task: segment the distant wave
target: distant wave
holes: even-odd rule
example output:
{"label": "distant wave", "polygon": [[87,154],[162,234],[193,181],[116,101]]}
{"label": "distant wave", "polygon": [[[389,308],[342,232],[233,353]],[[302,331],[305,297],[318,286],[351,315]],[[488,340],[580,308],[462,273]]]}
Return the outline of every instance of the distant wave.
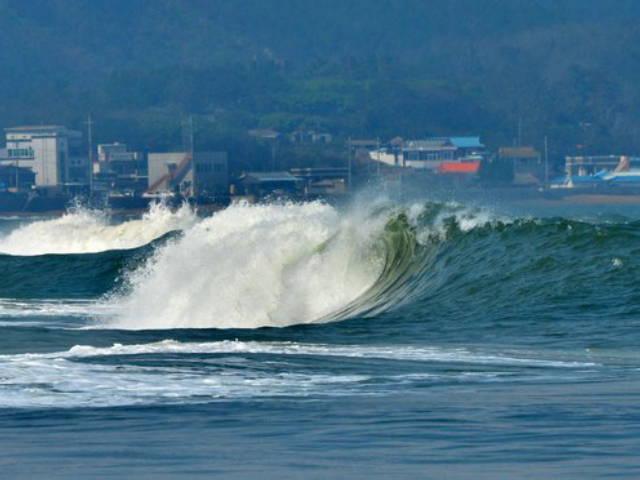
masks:
{"label": "distant wave", "polygon": [[0,237],[0,254],[20,256],[30,256],[52,254],[94,253],[112,250],[132,249],[145,245],[171,231],[182,230],[193,225],[197,218],[195,212],[186,205],[174,211],[161,204],[153,204],[148,211],[140,218],[117,224],[111,223],[109,217],[100,211],[81,208],[76,208],[58,218],[40,220],[24,224]]}

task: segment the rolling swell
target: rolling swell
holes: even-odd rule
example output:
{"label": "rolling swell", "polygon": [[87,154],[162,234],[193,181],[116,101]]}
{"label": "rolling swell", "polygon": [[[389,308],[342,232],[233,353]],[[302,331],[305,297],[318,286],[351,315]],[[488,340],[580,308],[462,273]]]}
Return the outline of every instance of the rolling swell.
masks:
{"label": "rolling swell", "polygon": [[397,213],[389,220],[382,238],[384,266],[375,283],[361,296],[331,316],[332,321],[358,316],[375,317],[387,311],[405,307],[415,315],[421,313],[424,319],[450,316],[452,324],[467,328],[466,320],[482,323],[484,318],[493,318],[495,323],[503,321],[521,325],[522,311],[552,322],[558,319],[580,321],[612,310],[624,319],[632,319],[639,313],[640,295],[637,286],[639,280],[640,222],[591,223],[560,218],[538,219],[496,219],[457,206],[430,203],[423,206],[419,215],[410,221],[406,212]]}
{"label": "rolling swell", "polygon": [[39,298],[95,298],[123,286],[127,271],[133,270],[145,262],[157,247],[178,236],[178,232],[171,232],[145,246],[126,250],[114,250],[98,253],[74,254],[50,254],[34,256],[17,256],[0,254],[0,289],[2,297],[18,299]]}

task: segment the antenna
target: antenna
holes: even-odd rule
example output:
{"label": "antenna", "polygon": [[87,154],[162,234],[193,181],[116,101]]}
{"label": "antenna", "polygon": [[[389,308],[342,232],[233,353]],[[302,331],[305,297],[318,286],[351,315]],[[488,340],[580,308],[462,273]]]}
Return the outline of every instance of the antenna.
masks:
{"label": "antenna", "polygon": [[352,141],[350,136],[349,135],[348,142],[348,183],[347,187],[349,192],[351,191],[352,177]]}

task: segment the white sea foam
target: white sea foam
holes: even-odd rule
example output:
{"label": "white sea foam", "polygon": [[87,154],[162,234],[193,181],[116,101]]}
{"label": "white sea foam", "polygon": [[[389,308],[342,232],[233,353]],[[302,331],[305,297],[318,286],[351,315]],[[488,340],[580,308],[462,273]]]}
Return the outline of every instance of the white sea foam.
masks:
{"label": "white sea foam", "polygon": [[[61,407],[210,402],[214,399],[358,395],[383,395],[396,393],[399,385],[418,382],[492,382],[508,379],[530,367],[535,368],[527,374],[535,376],[541,367],[573,371],[593,367],[592,363],[524,358],[474,352],[461,348],[444,348],[409,346],[333,345],[285,342],[225,341],[197,343],[182,343],[172,339],[154,343],[100,347],[78,345],[61,352],[0,355],[0,407]],[[331,367],[325,371],[306,371],[303,364],[295,365],[294,357],[307,356],[369,360],[404,361],[415,362],[410,371],[390,374],[379,373],[365,363],[351,373],[338,373]],[[432,362],[484,365],[485,371],[457,369],[451,371],[429,368]],[[257,354],[289,357],[287,371],[269,367],[270,363],[263,358],[252,358]],[[205,360],[192,361],[193,354],[214,356]],[[153,355],[153,362],[144,361],[148,355]],[[182,356],[186,363],[182,363],[176,356]]]}
{"label": "white sea foam", "polygon": [[116,307],[104,302],[99,302],[92,300],[78,300],[74,299],[28,300],[0,299],[0,318],[6,317],[17,318],[48,317],[67,317],[96,318],[115,314]]}
{"label": "white sea foam", "polygon": [[283,326],[316,321],[336,311],[365,292],[377,279],[382,268],[381,260],[370,252],[376,233],[384,229],[385,219],[364,221],[349,215],[340,216],[332,206],[315,202],[302,204],[270,205],[237,204],[201,221],[179,238],[158,249],[153,257],[142,267],[129,276],[131,291],[126,296],[112,299],[121,312],[104,326],[131,329],[184,328],[253,328],[265,326]]}
{"label": "white sea foam", "polygon": [[470,351],[465,348],[447,348],[400,345],[338,345],[286,342],[270,342],[227,340],[211,342],[184,342],[168,339],[162,341],[144,344],[131,344],[125,345],[116,343],[109,347],[97,347],[85,345],[77,345],[64,352],[8,355],[0,355],[0,360],[12,359],[66,359],[108,356],[122,356],[160,354],[256,354],[318,356],[389,360],[400,361],[462,363],[484,365],[523,366],[557,368],[595,367],[596,363],[509,356]]}
{"label": "white sea foam", "polygon": [[48,254],[93,253],[111,250],[135,248],[146,244],[170,231],[181,230],[191,227],[197,220],[195,213],[190,207],[186,205],[174,211],[161,204],[153,204],[141,218],[113,224],[105,214],[94,210],[78,208],[58,218],[35,221],[21,225],[0,238],[0,254],[28,256]]}

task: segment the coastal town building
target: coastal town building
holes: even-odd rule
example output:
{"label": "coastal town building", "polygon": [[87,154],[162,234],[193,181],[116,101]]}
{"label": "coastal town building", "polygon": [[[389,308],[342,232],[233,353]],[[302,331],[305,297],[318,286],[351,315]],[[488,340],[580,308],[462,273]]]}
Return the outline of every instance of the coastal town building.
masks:
{"label": "coastal town building", "polygon": [[226,152],[172,152],[170,153],[149,153],[148,158],[148,184],[147,193],[159,194],[177,191],[187,196],[202,197],[228,196],[229,188],[228,157]]}
{"label": "coastal town building", "polygon": [[106,189],[121,192],[126,192],[131,194],[145,192],[148,182],[146,161],[143,153],[128,151],[127,145],[117,142],[108,144],[100,144],[97,149],[98,155],[98,161],[93,164],[94,183],[94,189]]}
{"label": "coastal town building", "polygon": [[88,170],[85,159],[73,154],[74,147],[77,148],[81,139],[81,133],[58,125],[48,126],[30,126],[14,127],[5,129],[7,157],[1,161],[2,165],[12,165],[18,168],[22,167],[31,169],[35,174],[35,187],[59,187],[70,183],[86,181]]}
{"label": "coastal town building", "polygon": [[477,166],[473,170],[477,171],[477,167],[485,154],[486,148],[478,136],[468,137],[435,137],[418,140],[408,140],[396,139],[393,143],[370,150],[369,155],[371,160],[391,166],[408,168],[425,169],[437,172],[441,170],[441,164],[448,162],[470,162]]}

